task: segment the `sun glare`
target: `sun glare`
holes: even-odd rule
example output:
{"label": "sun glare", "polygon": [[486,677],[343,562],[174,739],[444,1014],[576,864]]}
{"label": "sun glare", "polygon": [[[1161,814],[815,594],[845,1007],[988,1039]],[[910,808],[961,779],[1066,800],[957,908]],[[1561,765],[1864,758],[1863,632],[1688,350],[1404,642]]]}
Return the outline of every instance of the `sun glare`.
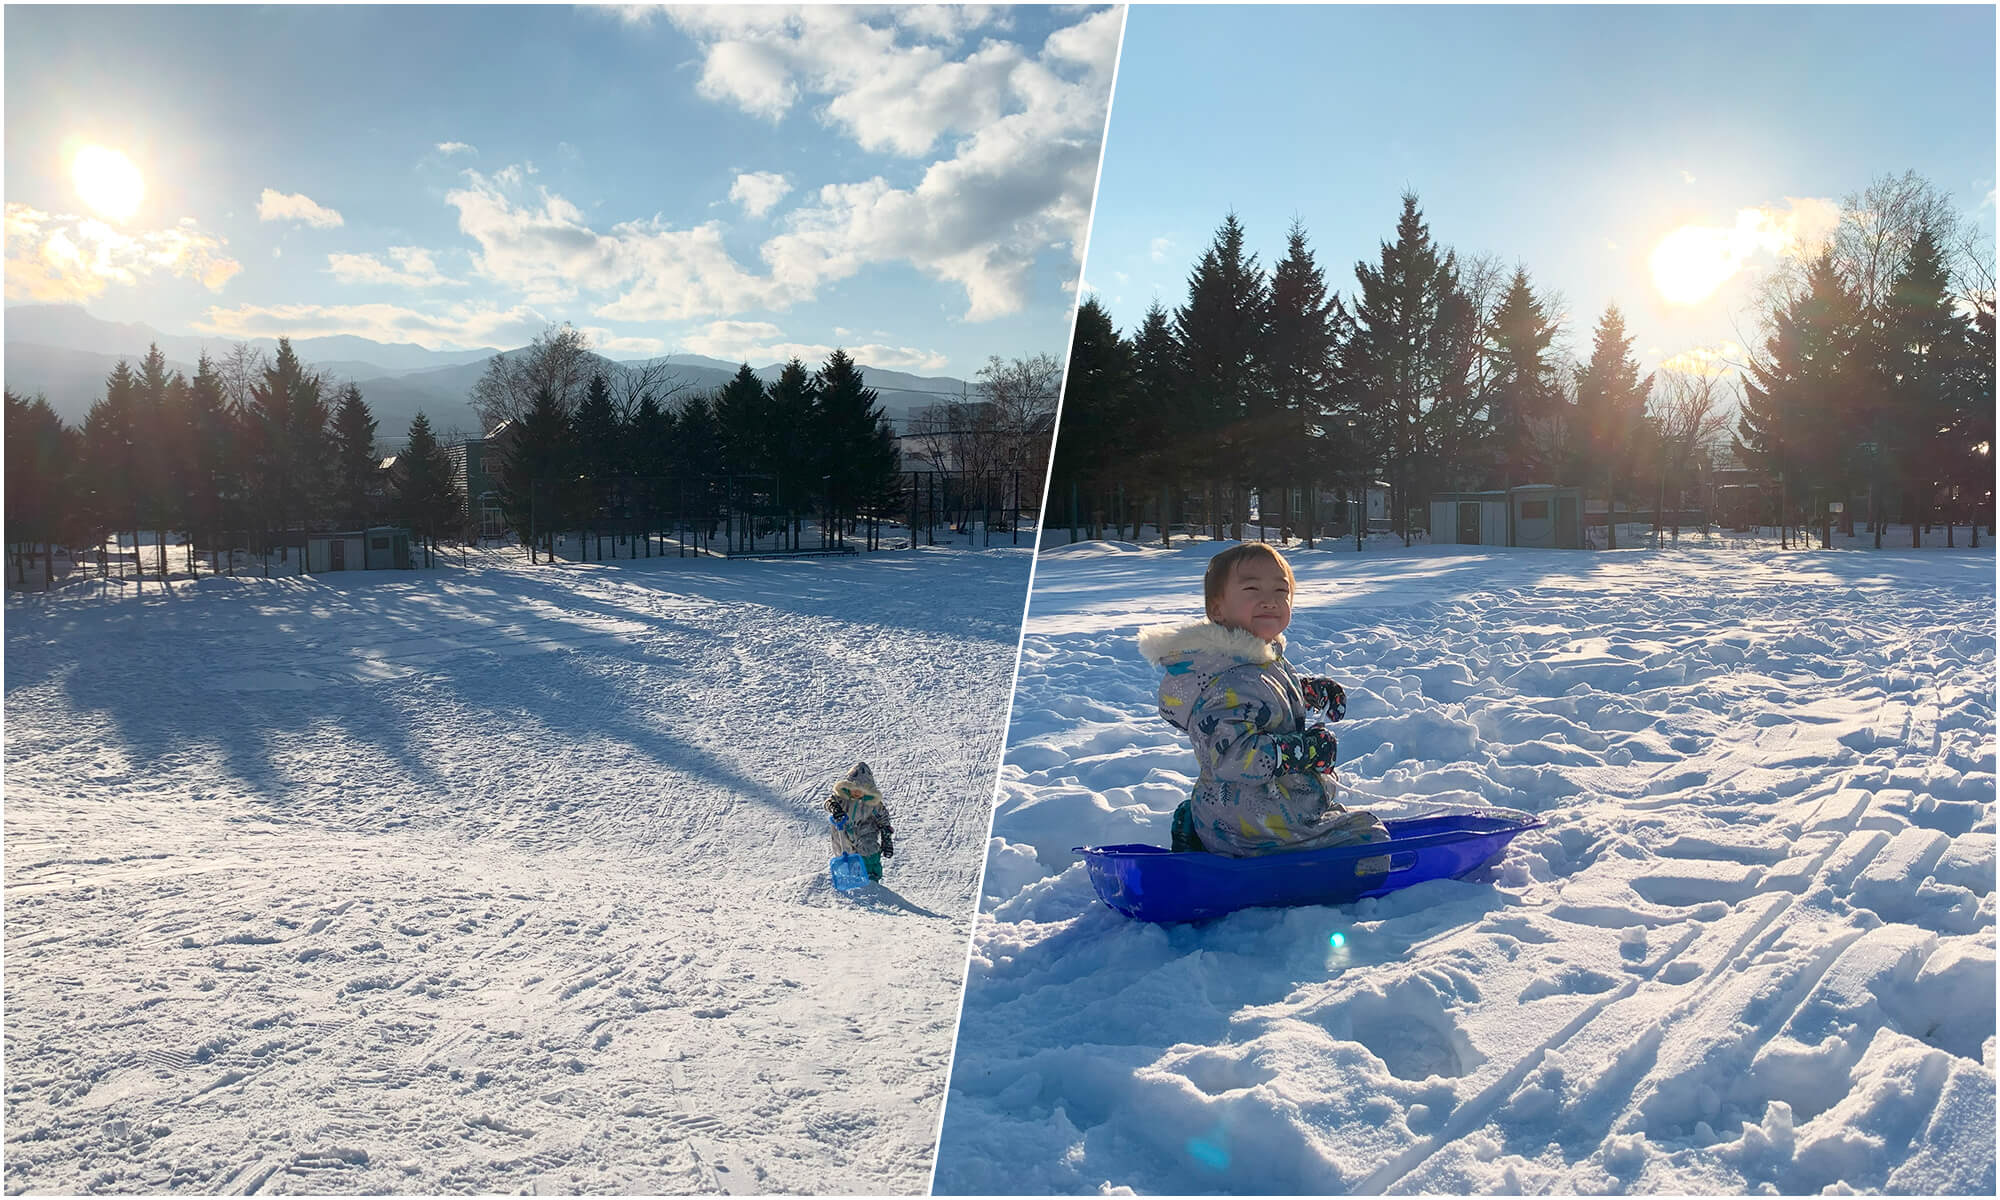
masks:
{"label": "sun glare", "polygon": [[1654,250],[1649,261],[1655,284],[1664,298],[1672,304],[1693,305],[1707,299],[1738,270],[1741,260],[1725,231],[1693,226],[1684,226],[1667,235]]}
{"label": "sun glare", "polygon": [[137,211],[144,196],[144,181],[138,168],[122,152],[95,145],[86,145],[76,153],[72,166],[73,179],[79,196],[99,216],[118,222],[129,220]]}

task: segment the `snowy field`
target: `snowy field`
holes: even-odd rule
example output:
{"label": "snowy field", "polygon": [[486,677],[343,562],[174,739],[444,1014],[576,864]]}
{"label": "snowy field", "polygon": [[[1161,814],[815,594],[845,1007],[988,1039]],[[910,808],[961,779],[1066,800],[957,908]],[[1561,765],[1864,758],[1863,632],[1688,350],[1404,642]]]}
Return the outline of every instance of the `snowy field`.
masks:
{"label": "snowy field", "polygon": [[1156,677],[1132,642],[1141,625],[1199,615],[1200,573],[1216,542],[1165,550],[1099,543],[1046,552],[1037,573],[935,1182],[937,1192],[1709,1193],[1865,1190],[1992,1194],[1995,1174],[1995,558],[1982,551],[1647,550],[1594,553],[1441,548],[1292,555],[1302,585],[1289,656],[1303,670],[1344,679],[1351,706],[1339,728],[1343,777],[1388,814],[1440,802],[1528,808],[1546,819],[1484,872],[1341,907],[1246,910],[1202,925],[1146,926],[1098,903],[1071,846],[1138,841],[1166,845],[1171,811],[1191,785],[1192,753],[1154,710]]}
{"label": "snowy field", "polygon": [[[515,555],[489,555],[465,569],[89,587],[7,598],[5,629],[5,1188],[33,1192],[916,1192],[928,1181],[1030,559],[1027,550],[919,550],[843,559],[528,566]],[[837,776],[860,758],[875,767],[899,832],[885,884],[848,897],[830,891],[823,800]]]}

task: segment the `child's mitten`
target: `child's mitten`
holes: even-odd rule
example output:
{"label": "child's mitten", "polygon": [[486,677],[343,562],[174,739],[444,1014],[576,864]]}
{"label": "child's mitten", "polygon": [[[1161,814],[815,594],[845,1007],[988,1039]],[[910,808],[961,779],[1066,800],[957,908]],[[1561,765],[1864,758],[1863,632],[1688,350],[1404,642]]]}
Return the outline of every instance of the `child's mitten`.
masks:
{"label": "child's mitten", "polygon": [[880,853],[883,858],[890,858],[894,856],[893,837],[893,828],[886,824],[880,827]]}
{"label": "child's mitten", "polygon": [[825,803],[830,815],[830,821],[836,828],[846,830],[848,822],[848,816],[845,803],[842,798],[836,796],[831,798]]}
{"label": "child's mitten", "polygon": [[1330,720],[1337,721],[1344,717],[1346,709],[1346,696],[1343,687],[1329,677],[1307,677],[1299,680],[1307,707],[1326,711]]}
{"label": "child's mitten", "polygon": [[1327,773],[1333,770],[1337,752],[1337,742],[1333,735],[1319,725],[1294,735],[1282,735],[1276,740],[1280,769],[1292,773]]}

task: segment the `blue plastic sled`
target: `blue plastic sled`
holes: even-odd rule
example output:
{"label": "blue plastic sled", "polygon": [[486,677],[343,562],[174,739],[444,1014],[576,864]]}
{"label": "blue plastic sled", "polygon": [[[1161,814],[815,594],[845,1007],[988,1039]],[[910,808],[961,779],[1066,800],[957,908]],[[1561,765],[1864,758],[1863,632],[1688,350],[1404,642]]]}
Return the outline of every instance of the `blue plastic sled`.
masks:
{"label": "blue plastic sled", "polygon": [[830,859],[830,870],[834,887],[839,891],[851,891],[864,887],[870,882],[864,858],[858,854],[851,853],[835,856]]}
{"label": "blue plastic sled", "polygon": [[1208,853],[1179,853],[1146,844],[1074,848],[1086,860],[1092,884],[1105,903],[1128,916],[1151,922],[1183,922],[1207,919],[1248,907],[1338,904],[1383,894],[1429,880],[1462,876],[1498,858],[1513,836],[1544,824],[1530,814],[1507,809],[1476,809],[1443,815],[1384,821],[1391,838],[1385,842],[1236,859]]}

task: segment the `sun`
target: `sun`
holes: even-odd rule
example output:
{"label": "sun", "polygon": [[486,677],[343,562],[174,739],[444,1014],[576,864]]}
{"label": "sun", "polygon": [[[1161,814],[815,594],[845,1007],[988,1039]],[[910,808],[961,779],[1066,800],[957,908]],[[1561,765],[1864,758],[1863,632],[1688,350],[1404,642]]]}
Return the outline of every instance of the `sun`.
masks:
{"label": "sun", "polygon": [[1726,231],[1690,225],[1675,230],[1663,238],[1650,257],[1649,262],[1655,284],[1664,298],[1672,304],[1693,305],[1706,300],[1741,267],[1742,257]]}
{"label": "sun", "polygon": [[145,184],[139,169],[122,152],[96,145],[86,145],[77,152],[72,162],[72,176],[79,196],[98,215],[109,220],[122,222],[130,219],[137,211],[144,196]]}

